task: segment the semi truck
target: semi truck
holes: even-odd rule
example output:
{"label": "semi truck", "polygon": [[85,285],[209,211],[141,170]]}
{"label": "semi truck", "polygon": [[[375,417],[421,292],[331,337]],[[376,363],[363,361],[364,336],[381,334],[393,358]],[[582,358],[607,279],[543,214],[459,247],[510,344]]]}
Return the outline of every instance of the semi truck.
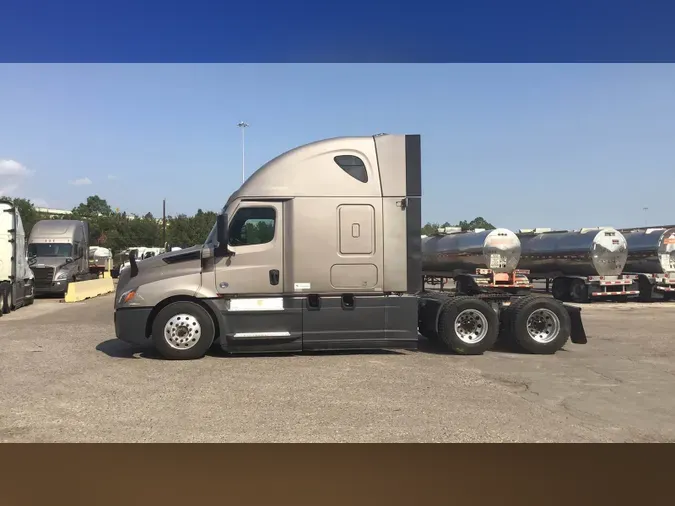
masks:
{"label": "semi truck", "polygon": [[675,300],[675,227],[657,227],[655,228],[624,230],[622,234],[626,237],[628,254],[624,270],[625,274],[637,276],[639,295],[639,301],[646,302],[661,300]]}
{"label": "semi truck", "polygon": [[29,264],[35,276],[35,295],[51,294],[64,295],[67,291],[70,282],[91,279],[96,276],[89,272],[89,231],[88,222],[77,220],[41,220],[36,223],[31,231],[28,246]]}
{"label": "semi truck", "polygon": [[491,289],[503,290],[510,293],[523,293],[531,289],[532,285],[527,277],[528,271],[517,268],[521,254],[521,246],[517,235],[509,229],[499,228],[488,230],[480,229],[463,231],[458,227],[443,227],[438,230],[437,234],[427,237],[422,237],[422,269],[425,283],[444,289],[446,283],[450,280],[454,280],[456,292],[467,295],[472,295]]}
{"label": "semi truck", "polygon": [[229,197],[204,243],[175,252],[167,252],[139,262],[131,254],[130,267],[120,272],[113,309],[116,337],[134,345],[152,345],[165,359],[199,359],[215,344],[229,353],[299,352],[313,350],[418,349],[420,334],[455,353],[475,356],[493,347],[500,336],[529,353],[553,354],[568,342],[587,342],[579,309],[541,295],[516,296],[502,292],[465,296],[423,289],[421,238],[421,136],[380,134],[374,136],[326,138],[291,150],[271,160],[257,170]]}
{"label": "semi truck", "polygon": [[34,275],[28,265],[26,250],[25,230],[18,209],[9,202],[0,202],[0,316],[18,308],[32,304],[34,300]]}

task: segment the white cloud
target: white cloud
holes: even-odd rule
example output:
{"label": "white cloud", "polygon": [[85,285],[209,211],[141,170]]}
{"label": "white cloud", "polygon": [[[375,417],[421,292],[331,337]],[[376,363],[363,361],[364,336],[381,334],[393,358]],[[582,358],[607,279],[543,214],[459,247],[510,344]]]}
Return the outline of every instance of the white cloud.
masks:
{"label": "white cloud", "polygon": [[118,176],[110,174],[107,176],[109,180],[116,180]]}
{"label": "white cloud", "polygon": [[14,160],[8,159],[0,159],[0,176],[20,177],[24,177],[30,175],[31,171],[26,167],[20,163]]}
{"label": "white cloud", "polygon": [[93,183],[92,182],[88,177],[83,177],[85,178],[80,178],[69,182],[69,184],[77,186],[85,185],[89,185]]}
{"label": "white cloud", "polygon": [[17,196],[16,192],[20,187],[23,180],[32,175],[33,171],[30,170],[25,166],[19,162],[9,159],[0,159],[0,195],[5,196]]}

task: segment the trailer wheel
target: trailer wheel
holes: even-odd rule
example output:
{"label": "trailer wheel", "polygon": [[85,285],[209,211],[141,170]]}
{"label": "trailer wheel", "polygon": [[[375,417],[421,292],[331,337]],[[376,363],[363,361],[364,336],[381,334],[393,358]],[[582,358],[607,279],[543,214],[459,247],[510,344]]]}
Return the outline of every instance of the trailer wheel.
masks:
{"label": "trailer wheel", "polygon": [[452,299],[442,306],[438,324],[438,336],[448,349],[456,353],[466,355],[479,355],[492,348],[497,340],[499,329],[499,319],[494,310],[483,300],[467,296],[461,296]]}
{"label": "trailer wheel", "polygon": [[184,301],[170,303],[158,313],[152,325],[152,339],[156,348],[164,358],[182,360],[186,360],[202,358],[212,345],[215,335],[215,326],[213,320],[206,310],[196,303]]}
{"label": "trailer wheel", "polygon": [[639,292],[638,299],[641,302],[653,302],[653,286],[646,277],[642,275],[638,277],[638,288]]}
{"label": "trailer wheel", "polygon": [[566,309],[561,303],[546,297],[529,297],[517,302],[511,309],[510,322],[511,330],[510,335],[514,343],[522,350],[534,354],[554,354],[566,344],[571,334],[571,319]]}
{"label": "trailer wheel", "polygon": [[570,300],[570,280],[563,278],[554,278],[551,289],[552,296],[556,299],[564,302]]}
{"label": "trailer wheel", "polygon": [[570,286],[570,296],[572,301],[576,303],[587,303],[589,300],[589,287],[583,280],[579,279],[572,279]]}

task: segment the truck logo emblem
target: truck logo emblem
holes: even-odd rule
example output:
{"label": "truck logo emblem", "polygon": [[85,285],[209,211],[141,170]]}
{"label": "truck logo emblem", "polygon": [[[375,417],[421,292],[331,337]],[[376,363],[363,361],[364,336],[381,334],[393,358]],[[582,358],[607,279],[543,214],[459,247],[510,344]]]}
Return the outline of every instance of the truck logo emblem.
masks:
{"label": "truck logo emblem", "polygon": [[219,287],[225,289],[223,288],[228,288],[229,286],[230,285],[226,282],[221,282],[219,285]]}

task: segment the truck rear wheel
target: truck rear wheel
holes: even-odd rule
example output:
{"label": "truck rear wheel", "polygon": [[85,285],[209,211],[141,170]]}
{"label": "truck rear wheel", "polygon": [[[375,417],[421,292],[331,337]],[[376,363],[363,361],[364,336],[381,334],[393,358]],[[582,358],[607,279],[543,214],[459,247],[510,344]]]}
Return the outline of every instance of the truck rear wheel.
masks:
{"label": "truck rear wheel", "polygon": [[510,335],[514,343],[522,350],[534,354],[554,354],[566,344],[571,334],[571,321],[566,309],[561,303],[546,297],[527,297],[517,302],[510,310],[511,314],[509,320],[511,329]]}
{"label": "truck rear wheel", "polygon": [[172,303],[163,308],[157,315],[152,325],[152,339],[156,348],[163,357],[169,359],[186,360],[202,358],[212,345],[215,335],[215,326],[211,317],[204,308],[193,302],[182,301]]}
{"label": "truck rear wheel", "polygon": [[465,355],[479,355],[492,348],[496,342],[499,330],[499,319],[494,310],[483,300],[467,296],[460,296],[452,299],[443,305],[439,318],[438,327],[438,335],[441,341],[453,352]]}

